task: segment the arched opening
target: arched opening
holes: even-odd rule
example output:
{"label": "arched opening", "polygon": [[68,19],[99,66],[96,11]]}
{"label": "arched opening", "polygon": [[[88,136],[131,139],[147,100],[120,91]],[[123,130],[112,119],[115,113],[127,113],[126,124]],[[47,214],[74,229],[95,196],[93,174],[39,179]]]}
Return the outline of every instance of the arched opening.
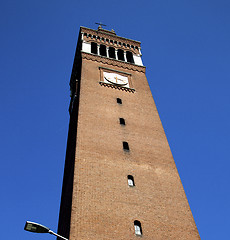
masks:
{"label": "arched opening", "polygon": [[100,47],[100,55],[103,56],[107,56],[106,51],[106,46],[101,44]]}
{"label": "arched opening", "polygon": [[111,58],[115,58],[113,59],[117,58],[115,56],[115,49],[113,47],[109,47],[109,57]]}
{"label": "arched opening", "polygon": [[121,125],[125,125],[125,119],[123,118],[119,118],[120,122]]}
{"label": "arched opening", "polygon": [[91,42],[91,53],[97,54],[97,43],[93,42]]}
{"label": "arched opening", "polygon": [[125,142],[124,140],[123,145],[123,150],[125,151],[129,151],[129,146],[128,142]]}
{"label": "arched opening", "polygon": [[124,61],[124,51],[120,49],[119,48],[117,53],[118,55],[118,60]]}
{"label": "arched opening", "polygon": [[118,104],[122,104],[122,100],[119,98],[117,98],[117,102]]}
{"label": "arched opening", "polygon": [[128,181],[128,186],[133,187],[135,186],[134,179],[132,175],[128,175],[127,177]]}
{"label": "arched opening", "polygon": [[140,221],[136,220],[134,222],[134,226],[135,234],[139,236],[142,236],[142,230]]}
{"label": "arched opening", "polygon": [[134,63],[134,61],[132,52],[128,51],[126,51],[126,54],[127,62]]}

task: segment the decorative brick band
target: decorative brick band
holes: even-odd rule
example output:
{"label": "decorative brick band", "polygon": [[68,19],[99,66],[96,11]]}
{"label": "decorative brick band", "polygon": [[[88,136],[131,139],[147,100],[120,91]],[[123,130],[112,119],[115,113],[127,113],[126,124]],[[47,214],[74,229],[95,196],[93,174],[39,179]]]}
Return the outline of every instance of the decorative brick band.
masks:
{"label": "decorative brick band", "polygon": [[113,32],[109,31],[107,31],[103,29],[103,31],[90,29],[89,28],[81,27],[81,33],[85,33],[101,37],[104,37],[105,39],[109,38],[111,40],[119,42],[120,40],[123,43],[131,45],[134,45],[140,47],[140,42],[135,40],[125,38],[118,36]]}
{"label": "decorative brick band", "polygon": [[85,59],[99,62],[110,65],[119,67],[124,69],[128,69],[131,70],[145,73],[145,68],[144,66],[140,66],[132,64],[117,60],[115,60],[105,57],[97,55],[87,53],[83,52],[82,53],[82,59]]}
{"label": "decorative brick band", "polygon": [[123,87],[118,85],[111,84],[105,83],[100,81],[99,83],[102,87],[103,86],[116,89],[128,92],[130,92],[134,93],[135,91],[135,89]]}

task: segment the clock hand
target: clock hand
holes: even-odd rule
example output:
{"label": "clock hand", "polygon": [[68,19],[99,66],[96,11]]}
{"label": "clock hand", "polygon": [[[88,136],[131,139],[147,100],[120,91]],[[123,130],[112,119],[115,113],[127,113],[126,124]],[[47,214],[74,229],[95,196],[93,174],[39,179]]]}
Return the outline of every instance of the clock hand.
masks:
{"label": "clock hand", "polygon": [[119,83],[115,83],[111,81],[104,76],[105,79],[110,83],[117,85],[124,86],[128,84],[128,83],[121,84]]}

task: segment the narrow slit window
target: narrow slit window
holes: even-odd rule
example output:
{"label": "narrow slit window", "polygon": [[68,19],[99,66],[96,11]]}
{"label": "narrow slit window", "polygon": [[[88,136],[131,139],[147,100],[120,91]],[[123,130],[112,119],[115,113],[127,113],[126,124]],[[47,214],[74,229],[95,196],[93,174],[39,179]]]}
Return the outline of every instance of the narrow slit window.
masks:
{"label": "narrow slit window", "polygon": [[91,42],[91,53],[97,54],[97,43]]}
{"label": "narrow slit window", "polygon": [[133,187],[135,186],[134,179],[132,175],[128,175],[127,177],[128,181],[128,186]]}
{"label": "narrow slit window", "polygon": [[142,236],[142,230],[140,221],[136,220],[134,222],[134,226],[135,234],[139,236]]}
{"label": "narrow slit window", "polygon": [[126,51],[126,54],[127,62],[134,63],[134,61],[132,52],[128,51]]}
{"label": "narrow slit window", "polygon": [[107,56],[106,51],[106,46],[101,44],[100,47],[100,55],[103,56]]}
{"label": "narrow slit window", "polygon": [[124,51],[120,49],[119,48],[117,54],[118,52],[118,60],[124,61]]}
{"label": "narrow slit window", "polygon": [[113,47],[109,47],[109,57],[115,59],[116,58],[115,55],[115,49]]}
{"label": "narrow slit window", "polygon": [[125,142],[124,140],[123,144],[123,148],[125,151],[129,151],[129,146],[128,142]]}
{"label": "narrow slit window", "polygon": [[122,100],[119,98],[117,98],[117,102],[118,104],[122,104]]}
{"label": "narrow slit window", "polygon": [[119,118],[120,122],[121,125],[125,125],[125,119],[123,118]]}

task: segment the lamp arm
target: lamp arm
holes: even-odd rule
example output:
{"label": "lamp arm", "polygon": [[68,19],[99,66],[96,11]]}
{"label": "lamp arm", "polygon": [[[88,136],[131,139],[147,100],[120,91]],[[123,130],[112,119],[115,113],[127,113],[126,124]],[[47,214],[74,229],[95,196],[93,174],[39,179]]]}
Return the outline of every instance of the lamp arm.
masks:
{"label": "lamp arm", "polygon": [[56,233],[51,230],[49,230],[49,232],[47,233],[49,233],[56,236],[61,238],[65,240],[69,240],[68,239]]}

